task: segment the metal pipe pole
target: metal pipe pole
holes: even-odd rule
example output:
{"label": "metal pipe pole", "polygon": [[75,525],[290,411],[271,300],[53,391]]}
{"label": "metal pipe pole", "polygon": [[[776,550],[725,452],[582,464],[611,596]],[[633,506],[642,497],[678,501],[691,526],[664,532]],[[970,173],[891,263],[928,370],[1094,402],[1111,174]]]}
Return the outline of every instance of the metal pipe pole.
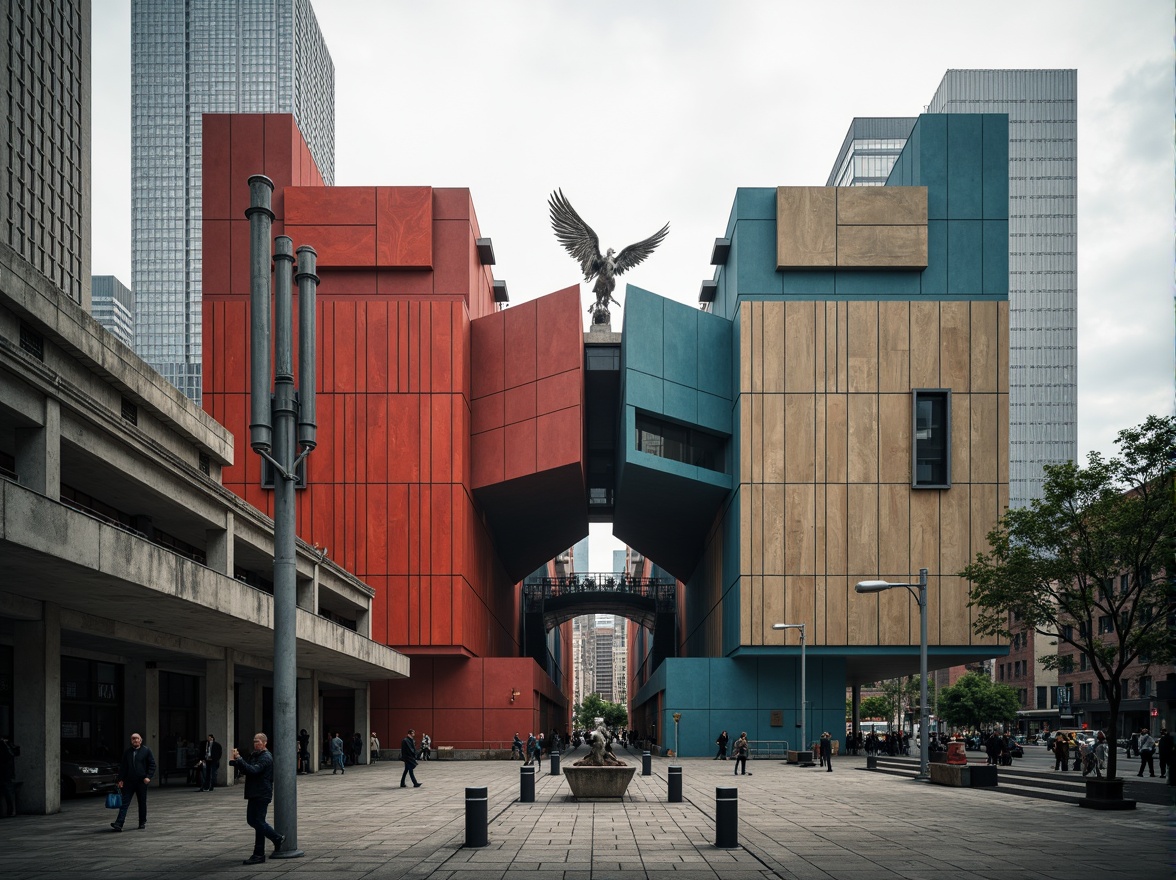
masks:
{"label": "metal pipe pole", "polygon": [[274,183],[265,175],[254,175],[249,178],[251,203],[245,214],[250,223],[250,283],[251,287],[250,372],[251,409],[250,428],[251,449],[262,454],[270,452],[272,440],[270,336],[271,332],[271,247],[270,238],[274,214],[270,207]]}
{"label": "metal pipe pole", "polygon": [[283,235],[275,239],[274,271],[275,365],[273,413],[274,472],[274,671],[273,675],[275,816],[275,828],[287,839],[279,856],[294,857],[302,854],[298,847],[296,746],[297,741],[296,582],[295,434],[297,413],[293,369],[292,283],[294,258],[291,238]]}
{"label": "metal pipe pole", "polygon": [[928,640],[927,617],[927,596],[928,568],[920,568],[918,604],[920,608],[920,666],[921,688],[920,729],[920,777],[925,778],[929,777],[928,683]]}
{"label": "metal pipe pole", "polygon": [[802,733],[801,746],[801,751],[808,751],[806,719],[806,637],[805,624],[799,624],[801,643],[801,729]]}

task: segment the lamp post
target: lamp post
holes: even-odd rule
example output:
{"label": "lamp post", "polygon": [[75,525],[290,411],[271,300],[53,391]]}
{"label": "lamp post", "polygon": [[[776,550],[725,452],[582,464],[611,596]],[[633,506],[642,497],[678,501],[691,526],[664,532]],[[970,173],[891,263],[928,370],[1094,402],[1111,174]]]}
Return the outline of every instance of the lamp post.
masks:
{"label": "lamp post", "polygon": [[915,598],[920,610],[920,769],[917,778],[921,780],[929,779],[928,678],[927,593],[927,583],[928,569],[920,568],[918,583],[893,583],[882,580],[861,581],[854,586],[857,593],[875,593],[894,588],[907,588]]}
{"label": "lamp post", "polygon": [[[801,680],[800,701],[801,733],[801,751],[808,751],[805,714],[806,708],[806,623],[794,624],[777,623],[772,625],[774,630],[798,629],[800,634],[801,662],[800,676]],[[807,765],[811,767],[811,756]]]}

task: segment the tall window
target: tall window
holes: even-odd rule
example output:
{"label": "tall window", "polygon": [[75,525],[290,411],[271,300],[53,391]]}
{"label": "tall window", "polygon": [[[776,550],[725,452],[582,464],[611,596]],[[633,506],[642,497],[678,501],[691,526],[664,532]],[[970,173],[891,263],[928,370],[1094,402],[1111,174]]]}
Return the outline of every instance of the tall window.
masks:
{"label": "tall window", "polygon": [[950,488],[950,389],[914,389],[912,393],[913,438],[912,453],[912,486],[916,488]]}
{"label": "tall window", "polygon": [[666,421],[645,413],[637,413],[635,421],[637,450],[660,457],[716,471],[723,471],[723,453],[724,441],[721,437]]}
{"label": "tall window", "polygon": [[1050,708],[1047,703],[1048,686],[1036,686],[1036,704],[1035,708],[1040,710]]}

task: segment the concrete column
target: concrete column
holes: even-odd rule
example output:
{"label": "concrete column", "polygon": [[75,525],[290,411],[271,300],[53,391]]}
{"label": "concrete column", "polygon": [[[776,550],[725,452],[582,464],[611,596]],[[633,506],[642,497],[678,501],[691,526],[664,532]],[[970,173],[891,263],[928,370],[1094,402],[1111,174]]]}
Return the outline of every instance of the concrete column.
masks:
{"label": "concrete column", "polygon": [[851,730],[856,735],[860,730],[861,685],[854,684],[851,690],[851,700],[852,704],[851,715]]}
{"label": "concrete column", "polygon": [[60,431],[60,409],[57,399],[46,398],[44,409],[44,424],[38,427],[18,428],[14,431],[16,448],[15,463],[19,483],[54,500],[60,497],[61,474]]}
{"label": "concrete column", "polygon": [[206,660],[206,700],[205,704],[206,728],[201,735],[213,734],[222,747],[223,753],[216,781],[217,785],[233,784],[235,774],[229,772],[229,756],[235,744],[234,729],[234,677],[235,667],[230,650],[226,649],[226,660]]}
{"label": "concrete column", "polygon": [[60,811],[61,743],[61,669],[60,608],[52,603],[42,603],[42,619],[33,621],[18,620],[13,622],[14,648],[14,742],[21,747],[21,756],[16,759],[17,778],[24,781],[17,808],[21,813],[50,814]]}
{"label": "concrete column", "polygon": [[356,629],[358,634],[370,639],[371,637],[371,622],[370,605],[369,608],[361,609],[357,611],[356,620]]}
{"label": "concrete column", "polygon": [[234,577],[235,567],[234,541],[235,523],[234,514],[230,511],[225,511],[225,518],[226,523],[224,529],[211,529],[206,531],[206,563],[208,567],[230,577]]}
{"label": "concrete column", "polygon": [[319,768],[319,756],[322,745],[321,740],[321,719],[319,693],[319,676],[317,671],[311,670],[308,677],[299,677],[297,684],[297,716],[299,729],[305,728],[310,736],[309,749],[311,758],[310,765],[311,772],[317,772]]}
{"label": "concrete column", "polygon": [[[159,718],[159,671],[153,661],[126,663],[124,670],[124,685],[125,693],[123,727],[125,739],[121,747],[129,747],[129,739],[132,733],[139,732],[144,742],[152,751],[160,768],[165,765],[165,745],[160,741]],[[155,784],[159,784],[162,776],[157,772]]]}
{"label": "concrete column", "polygon": [[364,745],[363,754],[365,763],[370,763],[370,755],[367,746],[371,729],[370,722],[370,686],[366,684],[354,690],[354,704],[353,729],[361,734]]}

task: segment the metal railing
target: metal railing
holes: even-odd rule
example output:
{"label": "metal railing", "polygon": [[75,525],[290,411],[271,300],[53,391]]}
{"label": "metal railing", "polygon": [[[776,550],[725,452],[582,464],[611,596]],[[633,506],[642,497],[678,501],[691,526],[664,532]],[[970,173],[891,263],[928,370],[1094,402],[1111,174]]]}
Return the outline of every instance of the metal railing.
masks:
{"label": "metal railing", "polygon": [[758,759],[785,758],[790,746],[788,740],[748,740],[749,758],[753,760]]}
{"label": "metal railing", "polygon": [[543,600],[605,592],[620,593],[654,600],[659,611],[673,611],[676,607],[676,585],[661,578],[649,578],[613,573],[586,573],[555,577],[546,577],[525,583],[523,589],[524,599],[528,610],[541,611]]}

